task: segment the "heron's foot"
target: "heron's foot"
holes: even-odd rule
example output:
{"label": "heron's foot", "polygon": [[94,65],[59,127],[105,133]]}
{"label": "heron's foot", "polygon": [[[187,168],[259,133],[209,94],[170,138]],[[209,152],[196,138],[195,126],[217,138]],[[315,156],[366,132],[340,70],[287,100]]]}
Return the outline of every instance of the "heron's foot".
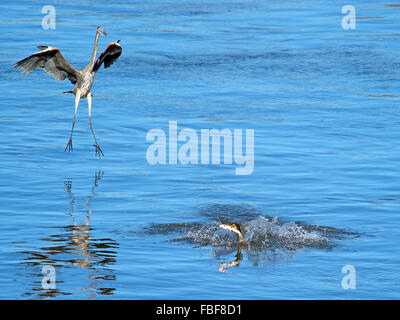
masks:
{"label": "heron's foot", "polygon": [[64,151],[67,151],[67,148],[69,152],[73,151],[72,142],[72,137],[70,137],[67,145]]}
{"label": "heron's foot", "polygon": [[95,143],[94,147],[95,145],[95,149],[96,157],[97,155],[100,159],[102,155],[103,157],[104,155],[100,147],[96,141],[96,145]]}

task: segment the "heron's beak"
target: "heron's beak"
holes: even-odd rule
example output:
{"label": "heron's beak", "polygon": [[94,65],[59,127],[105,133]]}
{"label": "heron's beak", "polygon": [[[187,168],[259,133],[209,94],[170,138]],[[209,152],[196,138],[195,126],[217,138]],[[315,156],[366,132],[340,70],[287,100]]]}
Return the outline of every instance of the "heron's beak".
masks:
{"label": "heron's beak", "polygon": [[108,34],[104,31],[104,27],[102,26],[97,26],[97,32],[102,35],[106,35],[105,36]]}

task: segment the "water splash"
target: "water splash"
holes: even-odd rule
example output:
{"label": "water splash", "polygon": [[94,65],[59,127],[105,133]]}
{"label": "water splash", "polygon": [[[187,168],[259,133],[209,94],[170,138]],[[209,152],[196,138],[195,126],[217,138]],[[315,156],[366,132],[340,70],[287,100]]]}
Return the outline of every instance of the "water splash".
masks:
{"label": "water splash", "polygon": [[[348,235],[355,234],[334,228],[309,225],[297,222],[288,222],[282,223],[275,217],[268,217],[260,215],[247,221],[230,221],[239,223],[242,231],[244,241],[246,246],[254,250],[267,249],[280,249],[295,250],[302,247],[325,248],[330,248],[335,245],[335,239],[343,238],[346,234]],[[229,231],[219,228],[220,223],[227,223],[226,218],[217,217],[216,220],[205,223],[201,223],[155,224],[148,228],[147,233],[154,234],[175,234],[178,236],[169,240],[177,242],[181,241],[191,243],[197,246],[211,246],[215,247],[222,246],[228,247],[237,246],[238,242],[237,235]]]}
{"label": "water splash", "polygon": [[[307,224],[299,222],[280,221],[275,217],[262,215],[259,210],[246,206],[212,206],[203,212],[203,217],[209,222],[201,223],[185,223],[153,224],[144,231],[148,234],[168,236],[167,241],[188,243],[196,247],[211,247],[211,256],[220,261],[218,271],[223,272],[232,267],[239,267],[245,252],[247,255],[247,260],[255,266],[267,266],[274,261],[291,258],[302,248],[331,249],[337,244],[337,240],[358,236],[358,234],[335,228]],[[220,228],[220,224],[231,224],[239,223],[244,242],[240,244],[236,233]],[[225,261],[225,256],[231,256],[231,261]]]}

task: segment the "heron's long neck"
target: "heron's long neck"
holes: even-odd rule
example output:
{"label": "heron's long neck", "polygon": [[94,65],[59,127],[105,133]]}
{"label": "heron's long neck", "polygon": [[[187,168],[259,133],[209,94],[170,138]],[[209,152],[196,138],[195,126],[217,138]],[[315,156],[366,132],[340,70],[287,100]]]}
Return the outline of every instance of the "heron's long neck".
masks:
{"label": "heron's long neck", "polygon": [[92,69],[95,63],[98,50],[98,41],[100,33],[98,31],[96,34],[94,45],[92,57],[88,66],[91,70]]}

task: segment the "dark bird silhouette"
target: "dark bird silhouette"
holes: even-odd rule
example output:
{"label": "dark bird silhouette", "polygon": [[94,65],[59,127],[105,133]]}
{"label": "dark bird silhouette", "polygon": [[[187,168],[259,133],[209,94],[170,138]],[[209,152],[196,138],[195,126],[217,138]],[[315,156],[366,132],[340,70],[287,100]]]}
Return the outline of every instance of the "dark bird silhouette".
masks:
{"label": "dark bird silhouette", "polygon": [[14,64],[17,69],[23,73],[28,74],[33,71],[38,67],[45,71],[58,81],[62,81],[67,78],[75,85],[74,89],[66,92],[75,94],[75,110],[72,127],[68,143],[65,150],[72,151],[72,136],[77,112],[80,99],[86,97],[88,102],[89,118],[89,123],[95,142],[95,153],[100,157],[104,155],[98,143],[92,127],[91,118],[91,112],[92,98],[91,89],[94,79],[96,73],[103,63],[105,68],[107,68],[116,61],[121,54],[122,48],[119,44],[120,40],[110,43],[96,61],[98,46],[98,40],[100,35],[107,35],[103,28],[98,25],[95,39],[92,57],[88,65],[82,70],[77,70],[68,63],[57,48],[48,46],[37,46],[41,51],[30,56]]}

